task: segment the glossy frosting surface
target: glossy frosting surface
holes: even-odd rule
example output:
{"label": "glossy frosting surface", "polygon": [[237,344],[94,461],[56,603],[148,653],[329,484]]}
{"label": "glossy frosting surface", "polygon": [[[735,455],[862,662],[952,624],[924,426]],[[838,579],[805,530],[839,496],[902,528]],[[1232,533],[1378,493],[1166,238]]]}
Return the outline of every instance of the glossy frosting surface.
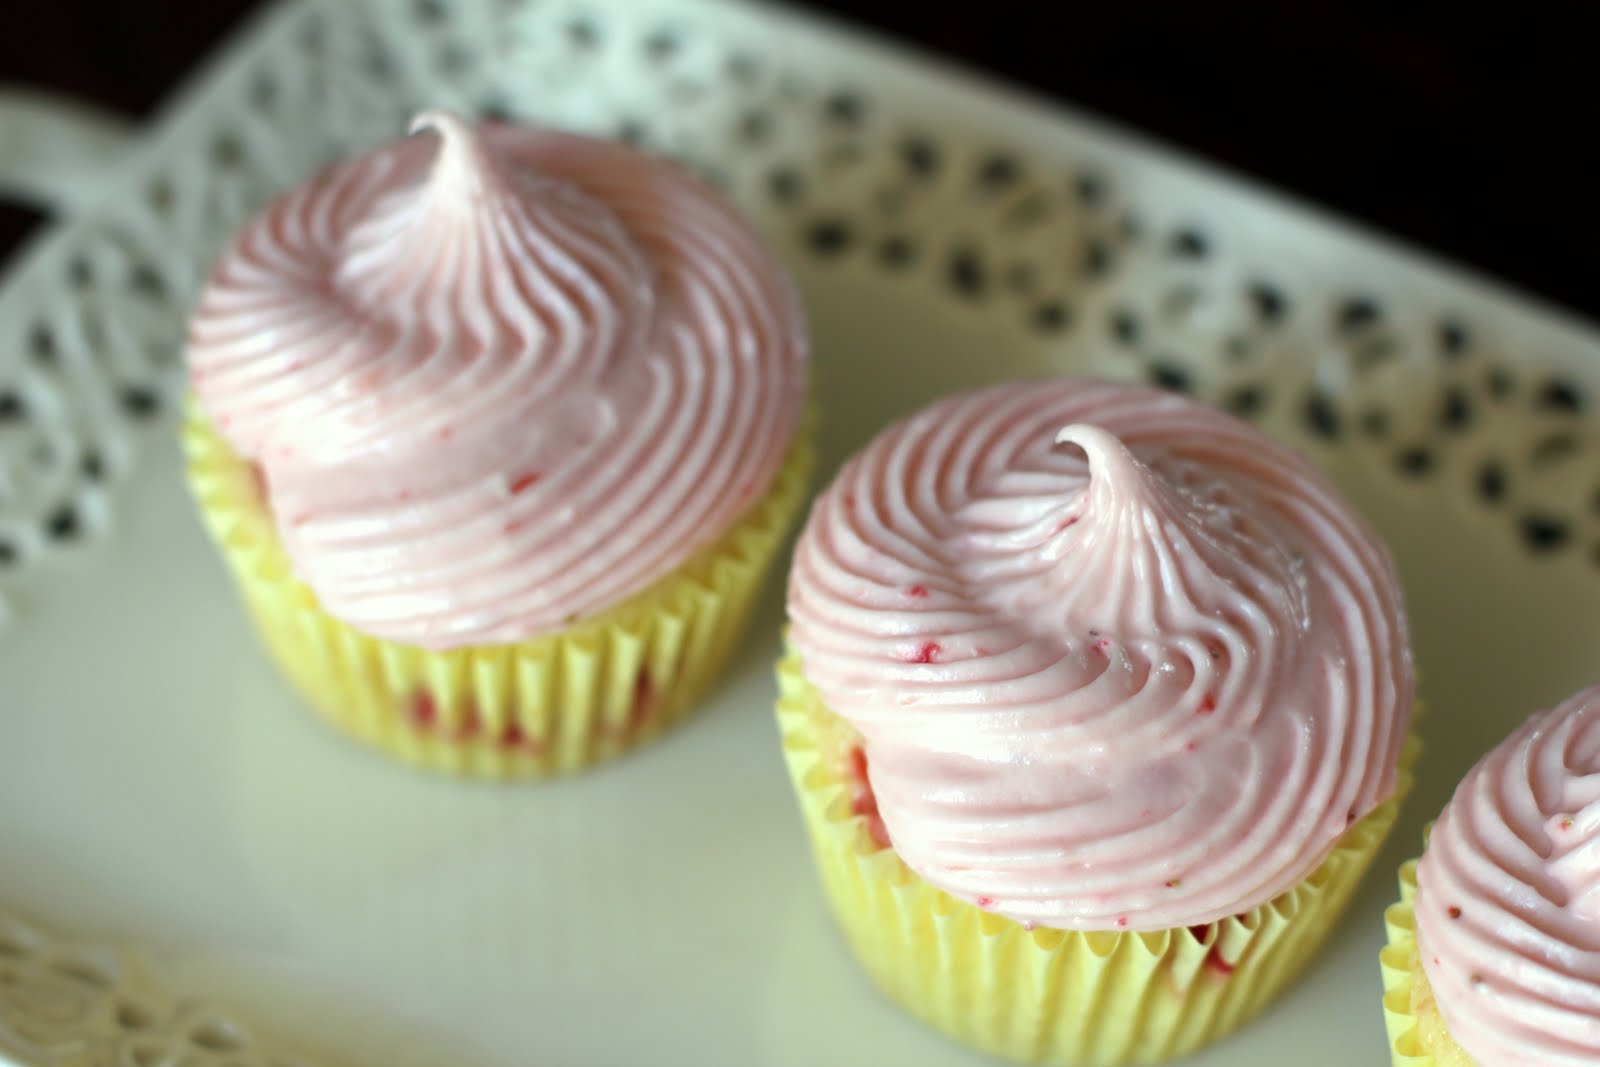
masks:
{"label": "glossy frosting surface", "polygon": [[796,429],[804,397],[807,355],[803,318],[789,279],[755,234],[718,196],[678,167],[611,142],[427,113],[418,118],[414,136],[333,168],[274,203],[240,233],[215,268],[190,327],[192,385],[205,412],[237,452],[259,466],[292,565],[330,613],[379,637],[435,648],[507,642],[559,629],[644,589],[724,531],[769,488]]}
{"label": "glossy frosting surface", "polygon": [[1391,794],[1415,689],[1400,590],[1387,552],[1307,462],[1234,419],[1184,398],[1143,388],[1067,379],[1015,383],[949,398],[890,428],[848,463],[815,507],[798,549],[789,592],[791,634],[807,678],[860,735],[877,804],[894,849],[922,878],[952,894],[1020,922],[1073,929],[1156,929],[1212,922],[1268,900],[1309,876],[1349,825]]}
{"label": "glossy frosting surface", "polygon": [[1470,770],[1433,828],[1417,873],[1418,888],[1414,902],[1420,960],[1452,1038],[1482,1067],[1570,1067],[1600,1063],[1600,686],[1579,692],[1555,709],[1538,713]]}

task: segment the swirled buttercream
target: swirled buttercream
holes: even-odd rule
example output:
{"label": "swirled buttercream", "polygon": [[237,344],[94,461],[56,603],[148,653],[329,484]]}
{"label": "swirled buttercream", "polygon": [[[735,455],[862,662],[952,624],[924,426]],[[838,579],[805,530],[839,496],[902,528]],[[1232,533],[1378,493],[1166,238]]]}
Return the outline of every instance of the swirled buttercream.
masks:
{"label": "swirled buttercream", "polygon": [[723,531],[768,489],[798,425],[808,360],[801,310],[787,276],[754,233],[720,198],[677,167],[611,142],[428,113],[417,118],[416,135],[329,170],[278,201],[242,230],[214,268],[190,327],[191,382],[202,409],[236,452],[259,467],[283,544],[295,569],[330,613],[375,636],[432,648],[508,642],[560,629],[649,586]]}
{"label": "swirled buttercream", "polygon": [[1392,793],[1415,688],[1399,587],[1387,552],[1307,462],[1235,419],[1175,394],[1083,380],[1018,382],[945,400],[890,428],[848,463],[816,505],[798,548],[789,591],[790,631],[807,679],[860,736],[878,811],[898,855],[931,885],[1017,921],[1070,929],[1157,929],[1214,922],[1272,898],[1310,875],[1349,826]]}
{"label": "swirled buttercream", "polygon": [[1481,1067],[1575,1067],[1600,1063],[1600,686],[1580,692],[1556,708],[1535,715],[1469,771],[1433,828],[1418,868],[1415,907],[1419,959],[1450,1035]]}

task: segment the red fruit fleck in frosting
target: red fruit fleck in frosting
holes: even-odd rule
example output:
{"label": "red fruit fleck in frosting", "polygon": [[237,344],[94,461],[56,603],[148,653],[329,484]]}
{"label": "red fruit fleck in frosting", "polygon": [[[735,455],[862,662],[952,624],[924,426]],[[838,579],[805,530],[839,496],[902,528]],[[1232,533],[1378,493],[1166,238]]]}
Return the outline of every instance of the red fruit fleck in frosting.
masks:
{"label": "red fruit fleck in frosting", "polygon": [[519,494],[530,488],[538,482],[541,476],[538,472],[529,472],[520,476],[510,483],[510,489],[513,494]]}
{"label": "red fruit fleck in frosting", "polygon": [[906,656],[906,662],[916,664],[926,664],[935,662],[943,650],[938,643],[929,641],[919,645]]}
{"label": "red fruit fleck in frosting", "polygon": [[908,596],[919,599],[925,598],[929,595],[926,586],[918,584],[909,587],[907,591]]}

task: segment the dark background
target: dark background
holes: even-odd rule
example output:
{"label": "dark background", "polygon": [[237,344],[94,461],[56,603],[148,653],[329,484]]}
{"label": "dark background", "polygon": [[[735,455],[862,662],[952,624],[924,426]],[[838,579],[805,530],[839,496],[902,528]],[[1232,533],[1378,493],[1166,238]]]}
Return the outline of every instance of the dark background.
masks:
{"label": "dark background", "polygon": [[[1103,2],[993,0],[951,4],[948,14],[921,0],[806,0],[797,4],[864,24],[1147,132],[1600,319],[1600,292],[1593,264],[1600,231],[1597,215],[1600,64],[1585,1],[1529,0],[1475,13],[1462,3],[1337,3],[1330,0],[1127,0]],[[0,80],[53,87],[143,117],[256,4],[240,0],[48,0],[11,19],[0,39]],[[8,254],[35,220],[27,213],[0,205],[0,258]]]}

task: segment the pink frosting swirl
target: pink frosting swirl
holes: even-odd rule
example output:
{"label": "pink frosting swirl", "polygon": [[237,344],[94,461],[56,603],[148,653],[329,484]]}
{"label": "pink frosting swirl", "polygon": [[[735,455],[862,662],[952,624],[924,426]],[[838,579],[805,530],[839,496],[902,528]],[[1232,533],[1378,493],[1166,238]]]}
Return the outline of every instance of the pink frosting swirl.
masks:
{"label": "pink frosting swirl", "polygon": [[197,400],[232,447],[262,469],[283,542],[297,572],[329,612],[373,635],[434,648],[508,642],[559,629],[648,587],[729,527],[771,484],[798,424],[808,359],[802,315],[789,279],[755,234],[720,198],[678,168],[614,143],[428,113],[415,125],[438,136],[415,136],[334,168],[273,204],[241,232],[216,267],[191,325],[189,360]]}
{"label": "pink frosting swirl", "polygon": [[809,682],[860,733],[879,810],[896,853],[929,884],[1020,922],[1070,929],[1158,929],[1212,922],[1262,903],[1308,877],[1351,823],[1392,794],[1415,688],[1397,576],[1383,547],[1307,462],[1234,419],[1177,395],[1108,383],[1058,380],[1015,383],[947,399],[892,427],[848,463],[816,505],[798,548],[789,593],[791,635]]}
{"label": "pink frosting swirl", "polygon": [[1581,691],[1556,708],[1535,715],[1468,772],[1434,826],[1418,869],[1414,904],[1421,963],[1451,1036],[1482,1067],[1576,1067],[1600,1063],[1600,686]]}

